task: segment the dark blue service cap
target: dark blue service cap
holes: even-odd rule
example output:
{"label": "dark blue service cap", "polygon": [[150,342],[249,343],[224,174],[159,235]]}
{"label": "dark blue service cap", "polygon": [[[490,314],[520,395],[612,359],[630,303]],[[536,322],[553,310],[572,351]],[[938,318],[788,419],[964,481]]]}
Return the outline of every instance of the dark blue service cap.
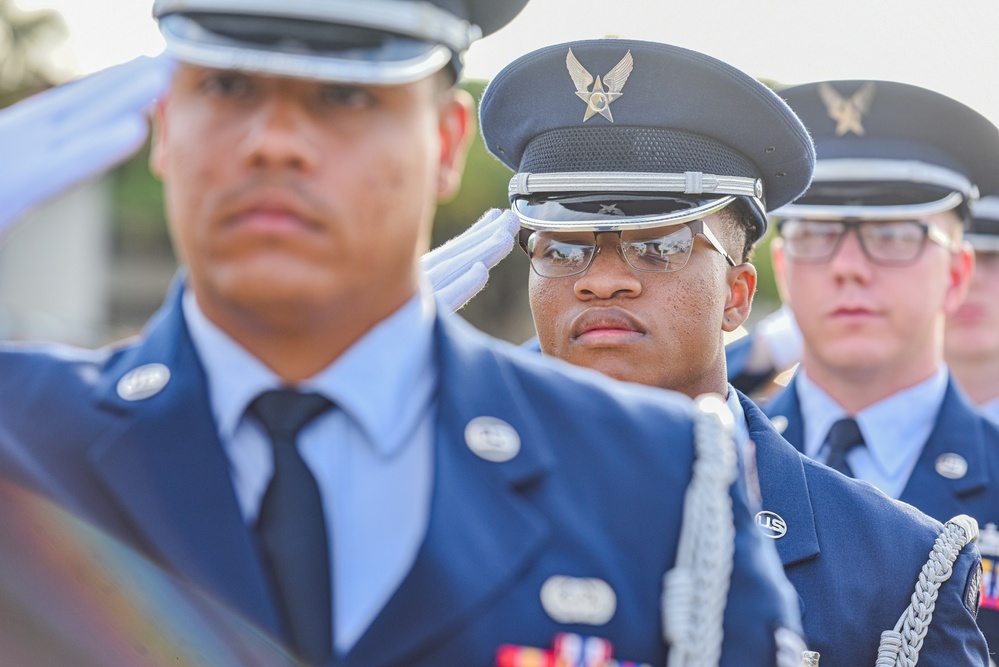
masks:
{"label": "dark blue service cap", "polygon": [[984,252],[999,253],[999,195],[992,195],[983,197],[971,205],[971,220],[965,236],[972,246],[978,252]]}
{"label": "dark blue service cap", "polygon": [[854,80],[813,82],[784,89],[779,92],[807,126],[816,144],[817,162],[812,184],[805,195],[777,213],[782,217],[885,219],[926,215],[958,208],[963,215],[981,191],[999,191],[999,130],[989,120],[966,105],[934,91],[899,82]]}
{"label": "dark blue service cap", "polygon": [[757,239],[766,231],[766,211],[791,201],[807,188],[816,154],[805,128],[781,99],[761,83],[741,71],[709,56],[667,44],[604,38],[550,46],[521,57],[501,71],[488,86],[480,106],[482,132],[489,151],[517,173],[510,183],[510,199],[524,226],[534,229],[616,230],[675,224],[714,212],[737,199],[744,200],[758,218]]}
{"label": "dark blue service cap", "polygon": [[449,66],[456,77],[461,73],[461,56],[474,41],[503,27],[519,13],[528,0],[156,0],[152,9],[170,51],[178,59],[198,65],[338,82],[384,85],[404,84],[419,80]]}

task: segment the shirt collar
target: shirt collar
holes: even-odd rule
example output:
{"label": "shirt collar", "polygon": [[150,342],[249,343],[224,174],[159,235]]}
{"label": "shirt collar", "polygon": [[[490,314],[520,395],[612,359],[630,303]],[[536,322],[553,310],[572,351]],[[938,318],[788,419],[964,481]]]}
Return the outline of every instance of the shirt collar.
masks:
{"label": "shirt collar", "polygon": [[[914,448],[921,449],[930,436],[945,395],[948,383],[948,371],[942,364],[927,380],[898,392],[862,410],[854,415],[872,457],[883,471],[889,475],[897,473],[908,461]],[[826,435],[834,422],[848,416],[845,410],[811,380],[802,369],[796,381],[797,389],[805,431],[805,455],[824,461],[825,454],[822,450]]]}
{"label": "shirt collar", "polygon": [[[412,432],[413,424],[427,413],[437,389],[437,368],[433,335],[436,312],[432,298],[421,292],[369,331],[328,366],[312,377],[298,384],[297,388],[322,394],[353,420],[382,455],[389,456],[406,444],[404,435]],[[262,392],[284,386],[281,378],[207,318],[190,290],[185,290],[182,307],[190,334],[205,370],[212,410],[222,442],[231,441],[249,404]]]}

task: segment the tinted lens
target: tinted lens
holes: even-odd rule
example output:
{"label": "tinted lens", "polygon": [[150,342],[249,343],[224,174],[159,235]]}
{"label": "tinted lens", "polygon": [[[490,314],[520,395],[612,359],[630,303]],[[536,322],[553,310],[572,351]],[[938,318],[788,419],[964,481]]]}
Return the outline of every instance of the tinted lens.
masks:
{"label": "tinted lens", "polygon": [[526,241],[526,249],[533,268],[540,275],[546,277],[560,277],[582,272],[589,264],[594,252],[595,234],[591,232],[568,233],[560,232],[533,232]]}
{"label": "tinted lens", "polygon": [[864,222],[860,224],[859,230],[864,249],[873,260],[891,263],[912,261],[918,257],[922,249],[926,234],[926,226],[914,221],[887,221],[885,222]]}
{"label": "tinted lens", "polygon": [[780,227],[780,233],[789,256],[799,261],[820,261],[829,258],[835,250],[841,236],[845,230],[845,226],[842,222],[822,221],[787,220]]}
{"label": "tinted lens", "polygon": [[622,248],[629,264],[638,270],[654,272],[663,272],[676,271],[684,267],[690,255],[694,240],[693,232],[688,225],[679,225],[665,229],[670,233],[664,233],[664,229],[626,231],[621,234]]}

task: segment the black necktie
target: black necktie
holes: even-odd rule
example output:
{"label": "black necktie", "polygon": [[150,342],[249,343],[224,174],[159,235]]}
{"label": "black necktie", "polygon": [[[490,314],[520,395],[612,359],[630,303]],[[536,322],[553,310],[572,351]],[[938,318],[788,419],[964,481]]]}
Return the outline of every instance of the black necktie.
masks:
{"label": "black necktie", "polygon": [[257,524],[257,531],[292,648],[311,664],[324,664],[332,656],[332,607],[327,533],[319,490],[315,480],[296,448],[297,433],[310,421],[332,407],[332,403],[320,395],[281,390],[262,393],[250,406],[248,413],[258,421],[273,441],[274,474],[263,498]]}
{"label": "black necktie", "polygon": [[846,460],[846,454],[855,447],[865,445],[864,440],[856,420],[849,418],[843,418],[834,423],[830,429],[826,441],[829,448],[829,453],[827,461],[828,466],[842,473],[852,477],[853,473]]}

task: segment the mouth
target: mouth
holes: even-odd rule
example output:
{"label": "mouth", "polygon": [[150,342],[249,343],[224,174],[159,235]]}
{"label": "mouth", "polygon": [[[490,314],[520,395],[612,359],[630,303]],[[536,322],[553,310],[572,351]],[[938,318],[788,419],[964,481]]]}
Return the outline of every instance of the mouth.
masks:
{"label": "mouth", "polygon": [[278,189],[258,190],[239,202],[225,219],[227,226],[267,235],[279,235],[320,230],[321,226],[311,208],[302,202],[300,198],[287,191]]}
{"label": "mouth", "polygon": [[878,314],[875,310],[866,307],[858,306],[845,306],[834,309],[831,314],[832,318],[845,319],[862,319],[874,317]]}
{"label": "mouth", "polygon": [[646,335],[646,328],[639,320],[625,310],[615,307],[600,307],[588,309],[575,318],[572,324],[570,338],[577,345],[596,347],[624,345],[638,341]]}

